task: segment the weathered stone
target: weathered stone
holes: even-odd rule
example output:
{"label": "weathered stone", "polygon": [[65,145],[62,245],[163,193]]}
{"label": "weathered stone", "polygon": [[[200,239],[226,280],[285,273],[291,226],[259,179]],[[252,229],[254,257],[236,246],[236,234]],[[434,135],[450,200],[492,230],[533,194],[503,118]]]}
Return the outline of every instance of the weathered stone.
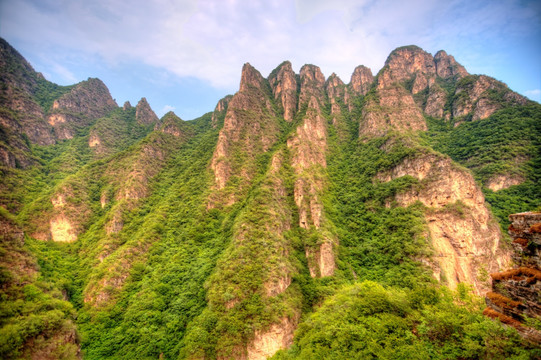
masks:
{"label": "weathered stone", "polygon": [[138,103],[136,107],[136,120],[138,124],[145,125],[149,125],[155,123],[157,123],[159,119],[150,106],[144,96]]}
{"label": "weathered stone", "polygon": [[292,121],[297,109],[297,85],[296,76],[292,69],[290,61],[286,61],[273,71],[269,77],[269,82],[275,99],[279,100],[278,104],[282,106],[284,119],[289,122]]}
{"label": "weathered stone", "polygon": [[370,89],[374,80],[372,73],[370,68],[361,65],[356,67],[351,77],[349,87],[352,91],[354,93],[361,95],[366,95]]}
{"label": "weathered stone", "polygon": [[448,55],[445,51],[441,50],[436,53],[434,57],[436,68],[437,75],[445,79],[453,78],[455,79],[459,79],[465,76],[469,75],[465,68],[455,60],[453,56]]}

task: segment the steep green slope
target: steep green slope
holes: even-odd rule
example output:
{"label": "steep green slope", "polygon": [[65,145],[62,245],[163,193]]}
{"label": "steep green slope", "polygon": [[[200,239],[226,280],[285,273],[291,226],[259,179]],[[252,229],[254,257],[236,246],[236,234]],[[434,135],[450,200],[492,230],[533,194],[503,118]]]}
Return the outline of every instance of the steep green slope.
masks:
{"label": "steep green slope", "polygon": [[429,131],[423,135],[427,142],[437,150],[449,155],[456,161],[472,170],[478,182],[482,185],[487,201],[492,205],[492,209],[505,229],[509,225],[508,214],[541,208],[541,141],[541,107],[538,103],[522,107],[516,107],[500,110],[485,120],[472,122],[467,122],[455,127],[444,121],[428,117]]}
{"label": "steep green slope", "polygon": [[[358,67],[347,86],[334,74],[326,80],[318,66],[304,65],[298,76],[285,61],[266,79],[247,63],[243,68],[239,93],[220,100],[214,112],[186,123],[170,112],[159,121],[144,98],[135,107],[112,105],[100,81],[93,78],[76,86],[26,94],[41,111],[40,120],[52,137],[43,143],[28,140],[23,150],[34,162],[24,170],[5,165],[0,186],[2,219],[2,280],[1,356],[8,358],[29,357],[50,349],[59,359],[80,356],[89,359],[229,359],[260,359],[278,353],[275,358],[395,358],[417,356],[421,358],[523,358],[539,356],[537,349],[521,340],[516,332],[482,317],[479,297],[489,286],[487,274],[505,265],[508,254],[500,246],[501,232],[484,200],[483,191],[503,226],[507,213],[527,210],[540,205],[540,109],[492,78],[471,75],[444,51],[432,56],[416,46],[395,49],[375,79],[368,68]],[[92,113],[83,113],[79,100],[91,105]]]}

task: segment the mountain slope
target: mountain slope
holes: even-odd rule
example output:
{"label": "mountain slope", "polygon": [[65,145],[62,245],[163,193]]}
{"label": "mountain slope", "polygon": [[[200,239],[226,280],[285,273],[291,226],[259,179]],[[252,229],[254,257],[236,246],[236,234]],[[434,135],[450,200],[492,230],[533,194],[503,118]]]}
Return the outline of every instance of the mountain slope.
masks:
{"label": "mountain slope", "polygon": [[[505,227],[507,213],[534,209],[541,204],[539,187],[541,106],[522,97],[491,77],[471,75],[443,50],[434,56],[413,45],[394,50],[376,77],[365,66],[356,67],[348,85],[334,74],[327,79],[316,65],[305,65],[297,75],[286,60],[265,78],[249,64],[244,65],[238,92],[219,101],[214,111],[187,123],[170,112],[159,120],[143,97],[134,109],[129,103],[117,107],[102,82],[94,78],[74,86],[41,93],[39,75],[5,42],[1,60],[16,70],[2,70],[6,119],[2,124],[5,159],[0,191],[7,227],[24,233],[24,245],[9,245],[13,236],[4,235],[2,266],[6,279],[22,277],[8,264],[12,253],[28,264],[28,280],[3,288],[2,309],[12,308],[24,286],[36,286],[46,299],[63,294],[55,326],[22,333],[21,339],[0,351],[7,359],[43,350],[40,336],[67,350],[66,357],[115,358],[265,359],[279,351],[277,358],[345,356],[362,327],[375,340],[365,354],[393,346],[397,352],[428,354],[439,344],[438,357],[490,357],[492,343],[501,345],[501,354],[535,354],[535,347],[522,342],[516,333],[480,316],[481,307],[463,284],[479,295],[491,287],[488,274],[506,266],[509,252],[496,216]],[[24,312],[2,311],[2,331],[27,326]],[[31,117],[42,133],[31,134],[24,122]],[[458,328],[462,338],[453,341],[442,329]],[[329,334],[331,322],[345,324],[339,336]],[[444,323],[454,311],[462,314],[456,325]],[[382,339],[383,326],[395,341]],[[23,168],[10,159],[28,159]],[[29,106],[15,108],[23,99]],[[459,290],[454,294],[443,285]],[[336,308],[355,309],[343,313]]]}

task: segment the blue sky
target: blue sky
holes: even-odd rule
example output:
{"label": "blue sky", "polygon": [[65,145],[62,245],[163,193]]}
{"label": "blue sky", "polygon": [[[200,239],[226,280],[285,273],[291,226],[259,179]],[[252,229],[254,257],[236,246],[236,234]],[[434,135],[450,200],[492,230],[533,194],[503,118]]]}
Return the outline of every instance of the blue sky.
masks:
{"label": "blue sky", "polygon": [[470,0],[261,0],[142,0],[128,1],[106,0],[0,0],[0,35],[13,45],[30,63],[48,79],[58,84],[69,85],[93,76],[102,79],[120,105],[127,100],[134,104],[145,96],[159,117],[171,109],[184,120],[192,119],[212,110],[219,99],[238,90],[242,65],[248,61],[265,76],[284,60],[290,60],[296,73],[305,63],[318,64],[327,78],[334,71],[348,84],[353,68],[362,64],[371,68],[374,74],[382,67],[387,56],[395,47],[414,44],[433,54],[442,48],[452,55],[472,74],[486,74],[504,82],[512,89],[536,101],[541,102],[541,1],[503,0],[482,1]]}

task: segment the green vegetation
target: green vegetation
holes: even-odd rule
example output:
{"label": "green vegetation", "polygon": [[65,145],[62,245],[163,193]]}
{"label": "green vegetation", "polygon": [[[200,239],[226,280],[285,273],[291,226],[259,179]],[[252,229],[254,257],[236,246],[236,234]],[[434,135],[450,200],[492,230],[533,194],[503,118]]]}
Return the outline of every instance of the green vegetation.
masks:
{"label": "green vegetation", "polygon": [[[455,127],[443,120],[428,118],[429,131],[422,135],[427,145],[431,146],[436,150],[449,155],[454,160],[472,170],[477,181],[482,184],[486,199],[491,205],[493,211],[505,229],[509,225],[507,217],[512,213],[534,210],[541,205],[541,106],[537,104],[532,104],[526,106],[506,108],[497,112],[487,119],[471,122],[467,122]],[[508,178],[519,178],[522,183],[496,192],[491,190],[486,186],[498,175]]]}
{"label": "green vegetation", "polygon": [[272,359],[461,359],[530,359],[540,355],[541,351],[532,346],[523,346],[519,334],[513,328],[504,328],[499,324],[483,316],[481,312],[484,305],[477,297],[472,297],[464,287],[459,287],[458,292],[450,292],[444,288],[438,290],[432,287],[419,286],[411,290],[405,290],[393,287],[386,288],[374,282],[367,281],[341,289],[300,325],[295,337],[295,344],[287,351],[280,351]]}
{"label": "green vegetation", "polygon": [[[481,315],[482,302],[461,285],[455,293],[437,285],[426,263],[433,254],[427,238],[426,213],[440,211],[464,218],[469,208],[460,200],[438,209],[424,207],[420,202],[402,208],[395,196],[427,185],[411,176],[387,177],[392,168],[422,154],[443,158],[442,152],[472,171],[503,226],[509,213],[533,209],[541,205],[541,108],[538,104],[503,109],[485,120],[453,126],[449,121],[427,118],[429,130],[422,134],[389,132],[381,138],[358,138],[359,122],[368,103],[379,103],[375,84],[367,95],[349,98],[353,111],[339,98],[336,103],[343,111],[331,115],[330,101],[320,104],[322,118],[327,122],[326,149],[309,148],[301,161],[309,162],[326,150],[326,163],[292,168],[297,128],[312,111],[305,102],[289,124],[266,80],[260,87],[248,87],[238,102],[246,108],[233,110],[237,123],[224,144],[228,179],[225,188],[217,191],[210,166],[220,131],[212,125],[224,126],[225,111],[212,123],[210,113],[188,123],[168,112],[157,125],[137,125],[134,109],[114,109],[100,119],[85,118],[72,128],[75,137],[50,146],[36,146],[22,136],[34,165],[24,169],[1,168],[0,228],[2,233],[0,252],[0,357],[8,359],[36,357],[47,351],[54,358],[73,359],[79,350],[85,359],[146,359],[225,358],[243,353],[255,336],[285,319],[298,327],[292,347],[275,355],[275,359],[411,358],[458,359],[532,359],[541,354],[522,341],[517,332]],[[71,90],[35,77],[24,80],[25,69],[13,63],[8,69],[19,81],[30,81],[32,100],[48,112],[54,100]],[[470,89],[478,77],[470,76],[459,81],[438,79],[438,84],[448,94],[447,113],[454,102],[467,100],[466,91],[453,97],[456,87]],[[78,236],[75,243],[50,242],[51,221],[60,214]],[[321,245],[331,243],[336,266],[333,276],[318,278]],[[523,183],[496,192],[488,189],[491,179],[500,175],[524,179]],[[317,211],[321,223],[310,220],[301,227],[298,200],[310,219]],[[492,102],[506,103],[499,88],[485,94]],[[424,106],[429,90],[415,94],[415,102]],[[0,129],[2,145],[10,144],[12,134]],[[0,108],[12,120],[19,114]],[[402,85],[411,90],[413,78]],[[305,190],[299,200],[298,186]]]}

